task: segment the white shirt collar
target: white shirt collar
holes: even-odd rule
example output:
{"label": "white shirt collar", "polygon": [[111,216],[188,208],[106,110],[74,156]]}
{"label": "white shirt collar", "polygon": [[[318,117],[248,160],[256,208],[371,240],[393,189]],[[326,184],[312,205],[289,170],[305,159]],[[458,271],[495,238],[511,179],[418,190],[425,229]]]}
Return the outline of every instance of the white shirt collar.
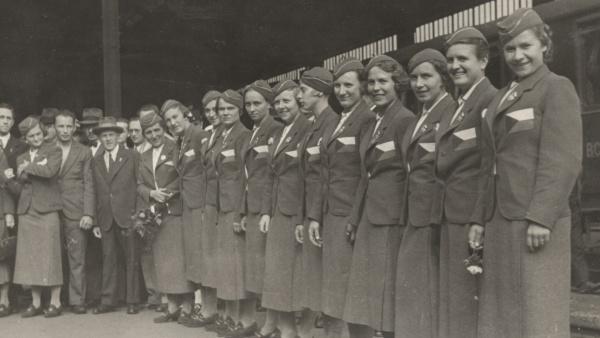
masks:
{"label": "white shirt collar", "polygon": [[111,151],[105,150],[105,157],[108,158],[111,154],[113,158],[115,160],[116,160],[116,156],[118,152],[119,148],[119,147],[118,143],[117,146]]}
{"label": "white shirt collar", "polygon": [[429,109],[425,109],[425,107],[423,107],[423,115],[426,115],[434,109],[437,105],[442,100],[448,95],[447,91],[443,96],[436,101]]}
{"label": "white shirt collar", "polygon": [[3,147],[6,147],[8,143],[11,136],[11,135],[12,134],[8,133],[4,136],[0,136],[0,138],[2,141],[2,143]]}
{"label": "white shirt collar", "polygon": [[474,90],[486,77],[484,76],[477,82],[472,86],[471,87],[471,88],[463,95],[458,99],[462,99],[464,101],[468,100],[468,99]]}

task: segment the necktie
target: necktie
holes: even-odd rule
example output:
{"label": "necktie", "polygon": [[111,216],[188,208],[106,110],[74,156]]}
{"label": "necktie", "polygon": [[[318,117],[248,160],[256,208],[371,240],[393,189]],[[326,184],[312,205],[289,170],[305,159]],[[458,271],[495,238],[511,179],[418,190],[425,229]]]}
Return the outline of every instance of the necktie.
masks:
{"label": "necktie", "polygon": [[115,164],[115,159],[114,161],[113,154],[111,153],[109,153],[109,171],[110,173],[113,169]]}
{"label": "necktie", "polygon": [[349,114],[350,113],[342,113],[341,116],[340,120],[338,124],[335,129],[333,134],[335,135],[339,130],[347,118]]}
{"label": "necktie", "polygon": [[458,99],[458,104],[459,104],[458,108],[455,113],[452,119],[450,124],[454,123],[454,122],[459,114],[463,108],[464,106],[465,101],[462,97]]}
{"label": "necktie", "polygon": [[382,117],[378,115],[376,117],[376,121],[377,121],[372,135],[371,142],[371,143],[375,142],[375,140],[378,128],[379,128],[380,123],[382,119]]}

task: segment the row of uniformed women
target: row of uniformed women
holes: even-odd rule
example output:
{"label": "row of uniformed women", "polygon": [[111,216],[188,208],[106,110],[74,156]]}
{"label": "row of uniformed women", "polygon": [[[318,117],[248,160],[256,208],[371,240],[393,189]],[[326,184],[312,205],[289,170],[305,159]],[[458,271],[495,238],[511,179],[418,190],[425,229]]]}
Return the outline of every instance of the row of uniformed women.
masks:
{"label": "row of uniformed women", "polygon": [[[489,48],[485,37],[474,28],[463,28],[446,38],[445,55],[431,49],[420,51],[409,62],[408,75],[397,61],[386,56],[375,56],[365,68],[357,59],[342,60],[331,73],[318,67],[304,73],[299,85],[288,79],[271,88],[263,80],[246,87],[243,97],[231,90],[207,93],[202,103],[214,130],[202,150],[207,180],[206,200],[202,224],[202,272],[203,308],[196,323],[227,337],[270,336],[279,328],[283,337],[308,337],[315,310],[325,313],[325,335],[339,338],[345,320],[352,337],[370,337],[374,328],[386,336],[411,337],[566,337],[569,333],[568,227],[569,223],[567,199],[581,161],[581,123],[578,98],[571,82],[550,72],[544,62],[553,47],[544,23],[532,9],[522,9],[498,23],[504,56],[515,77],[511,85],[498,92],[485,76]],[[482,276],[472,276],[461,261],[483,245],[484,228],[486,241]],[[398,94],[408,82],[422,106],[416,117],[403,106]],[[254,318],[254,300],[262,294],[262,305],[268,309],[266,324],[257,330]],[[251,133],[242,126],[238,119],[244,107],[256,125]],[[339,118],[326,103],[332,92],[344,109]],[[361,98],[365,77],[367,92],[375,105],[374,114]],[[227,299],[226,313],[218,316],[215,298]],[[271,101],[284,126],[272,120],[268,112]],[[315,113],[312,122],[303,115],[301,108]],[[299,325],[295,325],[294,311],[303,311]],[[457,89],[457,103],[449,91],[453,83]]]}

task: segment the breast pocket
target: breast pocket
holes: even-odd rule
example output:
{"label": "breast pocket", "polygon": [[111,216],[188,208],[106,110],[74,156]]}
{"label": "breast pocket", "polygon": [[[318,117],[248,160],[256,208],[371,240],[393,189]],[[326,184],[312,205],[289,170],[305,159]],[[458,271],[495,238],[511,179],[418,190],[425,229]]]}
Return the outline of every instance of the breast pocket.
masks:
{"label": "breast pocket", "polygon": [[505,125],[507,131],[510,134],[533,129],[535,125],[535,116],[533,108],[527,108],[511,112],[506,114]]}
{"label": "breast pocket", "polygon": [[457,151],[469,149],[477,145],[477,135],[475,127],[463,130],[454,132],[453,135],[454,141],[456,146],[455,146],[454,150]]}
{"label": "breast pocket", "polygon": [[433,161],[435,160],[435,156],[436,146],[435,142],[420,142],[422,143],[418,143],[418,145],[417,154],[420,161],[425,162]]}
{"label": "breast pocket", "polygon": [[354,137],[341,137],[336,139],[336,152],[341,153],[350,152],[354,152],[356,148],[356,138]]}

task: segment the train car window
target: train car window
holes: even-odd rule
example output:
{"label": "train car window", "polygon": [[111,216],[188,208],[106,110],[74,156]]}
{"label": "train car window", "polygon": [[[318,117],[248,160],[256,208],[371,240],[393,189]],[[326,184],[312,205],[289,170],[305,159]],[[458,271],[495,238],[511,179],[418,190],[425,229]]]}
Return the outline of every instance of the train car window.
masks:
{"label": "train car window", "polygon": [[584,22],[580,22],[579,29],[577,30],[579,43],[579,71],[580,97],[584,112],[600,108],[600,31],[599,16],[591,20],[587,20]]}

